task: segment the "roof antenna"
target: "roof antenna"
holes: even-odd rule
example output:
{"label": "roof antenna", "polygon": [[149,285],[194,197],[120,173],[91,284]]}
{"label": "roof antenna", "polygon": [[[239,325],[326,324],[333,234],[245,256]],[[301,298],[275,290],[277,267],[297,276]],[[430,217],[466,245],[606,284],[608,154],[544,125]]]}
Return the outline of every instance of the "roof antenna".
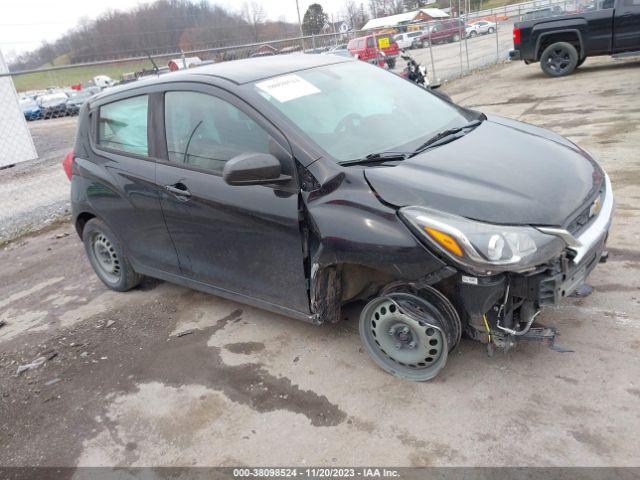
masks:
{"label": "roof antenna", "polygon": [[147,56],[149,60],[152,64],[154,68],[154,71],[156,75],[159,75],[159,69],[157,65],[149,52],[147,52]]}

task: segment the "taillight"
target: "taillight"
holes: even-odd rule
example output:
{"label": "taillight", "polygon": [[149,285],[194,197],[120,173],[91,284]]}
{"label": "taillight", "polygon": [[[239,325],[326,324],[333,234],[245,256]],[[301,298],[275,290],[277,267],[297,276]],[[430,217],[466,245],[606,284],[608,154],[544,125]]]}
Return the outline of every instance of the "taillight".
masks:
{"label": "taillight", "polygon": [[62,163],[63,168],[69,180],[73,179],[72,178],[72,166],[74,158],[74,152],[72,148],[65,156]]}
{"label": "taillight", "polygon": [[521,33],[520,28],[516,27],[514,27],[513,32],[513,40],[514,44],[520,44],[521,42]]}

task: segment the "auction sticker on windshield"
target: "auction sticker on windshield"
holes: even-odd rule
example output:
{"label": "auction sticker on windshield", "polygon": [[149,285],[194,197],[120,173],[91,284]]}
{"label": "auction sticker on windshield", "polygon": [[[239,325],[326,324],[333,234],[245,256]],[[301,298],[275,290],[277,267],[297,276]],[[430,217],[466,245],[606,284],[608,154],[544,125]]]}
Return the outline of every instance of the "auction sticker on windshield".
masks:
{"label": "auction sticker on windshield", "polygon": [[322,92],[317,87],[295,74],[290,74],[273,78],[262,82],[256,83],[256,87],[274,98],[278,101],[282,103],[302,97]]}

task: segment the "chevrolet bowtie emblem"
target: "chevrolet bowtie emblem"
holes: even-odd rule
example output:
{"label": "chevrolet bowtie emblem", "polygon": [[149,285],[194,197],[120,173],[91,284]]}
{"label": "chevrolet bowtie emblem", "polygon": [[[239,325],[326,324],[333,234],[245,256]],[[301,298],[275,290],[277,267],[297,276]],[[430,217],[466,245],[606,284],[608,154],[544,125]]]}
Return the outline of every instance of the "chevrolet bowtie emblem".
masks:
{"label": "chevrolet bowtie emblem", "polygon": [[601,199],[599,196],[593,203],[590,208],[589,211],[589,216],[590,218],[596,215],[601,211],[602,205]]}

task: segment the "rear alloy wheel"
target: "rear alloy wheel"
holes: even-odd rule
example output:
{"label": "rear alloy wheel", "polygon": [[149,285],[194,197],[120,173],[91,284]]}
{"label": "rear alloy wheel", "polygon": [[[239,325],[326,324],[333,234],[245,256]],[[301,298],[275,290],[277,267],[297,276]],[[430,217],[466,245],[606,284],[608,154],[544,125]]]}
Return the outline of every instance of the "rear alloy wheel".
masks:
{"label": "rear alloy wheel", "polygon": [[459,318],[449,301],[435,290],[431,289],[422,297],[407,293],[393,293],[374,299],[366,305],[361,314],[359,328],[361,338],[366,349],[376,364],[384,370],[398,377],[414,381],[426,381],[436,376],[446,364],[448,353],[459,342],[461,327]]}
{"label": "rear alloy wheel", "polygon": [[136,273],[125,255],[122,247],[111,230],[100,219],[94,218],[86,223],[82,233],[83,241],[88,258],[96,274],[105,285],[114,291],[126,291],[138,285],[142,281],[142,276]]}
{"label": "rear alloy wheel", "polygon": [[557,42],[547,47],[543,52],[540,58],[541,68],[546,74],[553,77],[557,77],[569,75],[576,69],[578,62],[578,52],[574,46],[566,42]]}
{"label": "rear alloy wheel", "polygon": [[493,27],[489,27],[487,31],[489,35],[490,34],[492,34],[496,31],[495,30]]}

